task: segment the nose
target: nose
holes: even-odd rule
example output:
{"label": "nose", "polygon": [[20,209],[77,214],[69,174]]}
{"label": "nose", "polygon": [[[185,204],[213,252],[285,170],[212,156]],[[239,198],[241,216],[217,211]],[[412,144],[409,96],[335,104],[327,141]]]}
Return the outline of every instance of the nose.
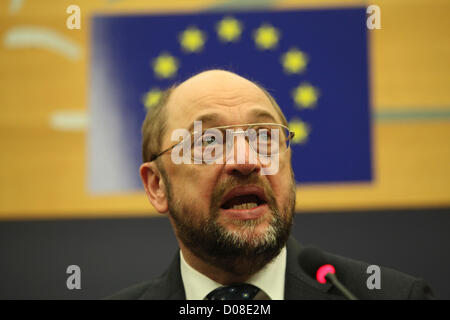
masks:
{"label": "nose", "polygon": [[238,175],[247,176],[254,173],[260,173],[261,169],[261,164],[258,157],[256,152],[250,147],[248,139],[246,139],[244,135],[238,135],[233,143],[231,147],[227,145],[225,164],[225,170],[227,174],[234,175]]}

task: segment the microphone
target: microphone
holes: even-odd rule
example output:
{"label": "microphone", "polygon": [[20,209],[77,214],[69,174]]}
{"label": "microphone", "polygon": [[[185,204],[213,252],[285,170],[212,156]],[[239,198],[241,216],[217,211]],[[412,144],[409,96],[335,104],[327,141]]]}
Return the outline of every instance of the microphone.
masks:
{"label": "microphone", "polygon": [[305,247],[302,251],[299,257],[299,261],[302,268],[308,275],[322,284],[326,284],[327,280],[331,282],[347,299],[352,300],[358,300],[338,279],[335,271],[335,267],[327,262],[324,256],[321,251],[316,248],[312,247]]}

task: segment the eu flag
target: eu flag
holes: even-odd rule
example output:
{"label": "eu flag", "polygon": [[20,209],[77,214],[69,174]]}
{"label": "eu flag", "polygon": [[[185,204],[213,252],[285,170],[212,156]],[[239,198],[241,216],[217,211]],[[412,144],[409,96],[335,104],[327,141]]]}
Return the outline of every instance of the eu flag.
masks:
{"label": "eu flag", "polygon": [[267,11],[158,15],[101,15],[93,17],[92,32],[90,111],[91,119],[89,138],[89,190],[96,192],[128,191],[141,188],[138,171],[141,160],[141,144],[140,129],[147,109],[154,105],[163,89],[207,69],[217,68],[230,70],[262,85],[274,96],[287,118],[291,129],[296,134],[292,144],[293,156],[292,162],[297,183],[326,183],[368,181],[372,180],[369,94],[368,89],[368,61],[366,16],[364,8],[287,11]]}

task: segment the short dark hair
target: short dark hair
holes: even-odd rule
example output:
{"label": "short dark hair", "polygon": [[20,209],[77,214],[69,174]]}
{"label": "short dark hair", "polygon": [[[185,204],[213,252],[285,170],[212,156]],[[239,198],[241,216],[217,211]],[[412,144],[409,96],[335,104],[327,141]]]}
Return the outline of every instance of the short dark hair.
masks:
{"label": "short dark hair", "polygon": [[288,127],[288,123],[287,120],[278,104],[273,96],[261,85],[255,82],[254,83],[255,85],[263,91],[271,103],[274,107],[282,122],[282,124]]}
{"label": "short dark hair", "polygon": [[162,138],[166,130],[167,118],[166,106],[172,93],[177,86],[173,85],[171,87],[163,91],[159,100],[156,105],[149,107],[144,121],[142,127],[142,155],[144,163],[151,161],[152,157],[160,152],[162,142]]}

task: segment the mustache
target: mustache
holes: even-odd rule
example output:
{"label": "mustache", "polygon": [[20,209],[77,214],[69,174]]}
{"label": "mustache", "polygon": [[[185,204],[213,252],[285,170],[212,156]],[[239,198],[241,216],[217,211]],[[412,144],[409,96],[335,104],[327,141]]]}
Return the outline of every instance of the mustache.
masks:
{"label": "mustache", "polygon": [[221,182],[215,189],[211,197],[211,201],[210,208],[211,212],[216,212],[220,207],[221,201],[228,192],[236,187],[250,185],[257,186],[264,190],[264,193],[267,199],[267,203],[271,209],[277,209],[277,203],[271,187],[269,183],[256,173],[252,174],[247,176],[232,176],[228,177],[225,181]]}

